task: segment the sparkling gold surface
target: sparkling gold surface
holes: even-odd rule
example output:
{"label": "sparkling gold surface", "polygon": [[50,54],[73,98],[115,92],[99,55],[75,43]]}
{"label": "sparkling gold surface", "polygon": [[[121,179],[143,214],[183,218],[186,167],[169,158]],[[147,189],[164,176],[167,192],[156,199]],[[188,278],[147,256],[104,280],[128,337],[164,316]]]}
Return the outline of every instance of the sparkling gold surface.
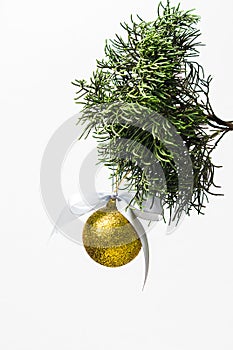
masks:
{"label": "sparkling gold surface", "polygon": [[110,267],[118,267],[127,264],[137,256],[141,248],[141,242],[135,230],[128,220],[117,210],[115,199],[110,199],[106,206],[98,210],[90,216],[85,224],[83,231],[83,240],[84,246],[89,256],[99,264]]}

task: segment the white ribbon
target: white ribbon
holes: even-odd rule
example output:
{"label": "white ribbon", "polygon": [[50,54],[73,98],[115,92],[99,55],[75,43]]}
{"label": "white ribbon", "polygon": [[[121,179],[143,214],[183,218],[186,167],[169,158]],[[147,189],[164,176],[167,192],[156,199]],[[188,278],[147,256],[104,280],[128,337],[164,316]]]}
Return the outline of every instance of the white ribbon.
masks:
{"label": "white ribbon", "polygon": [[[68,225],[77,223],[77,220],[86,214],[105,206],[111,198],[115,198],[116,200],[117,209],[124,215],[134,228],[138,235],[142,245],[144,254],[145,264],[145,274],[143,288],[145,286],[148,274],[149,266],[149,249],[147,235],[143,226],[139,219],[150,221],[159,221],[162,217],[162,209],[158,198],[149,199],[143,203],[143,211],[130,204],[133,196],[128,193],[124,192],[118,195],[101,192],[102,193],[89,194],[90,203],[86,203],[82,200],[77,202],[76,196],[74,196],[68,201],[68,205],[63,209],[54,227],[52,234],[57,230],[61,232],[70,239],[77,243],[77,242],[82,243],[82,238],[81,231],[75,230],[70,230],[69,235],[61,229]],[[71,233],[75,231],[75,235]]]}

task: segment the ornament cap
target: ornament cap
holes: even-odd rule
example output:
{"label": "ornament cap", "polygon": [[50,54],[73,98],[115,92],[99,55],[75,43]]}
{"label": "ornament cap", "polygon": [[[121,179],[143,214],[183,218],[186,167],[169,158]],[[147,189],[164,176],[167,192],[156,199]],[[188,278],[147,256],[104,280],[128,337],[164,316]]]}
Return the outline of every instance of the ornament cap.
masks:
{"label": "ornament cap", "polygon": [[112,210],[117,210],[116,203],[116,198],[113,198],[113,197],[107,202],[106,207],[107,209]]}

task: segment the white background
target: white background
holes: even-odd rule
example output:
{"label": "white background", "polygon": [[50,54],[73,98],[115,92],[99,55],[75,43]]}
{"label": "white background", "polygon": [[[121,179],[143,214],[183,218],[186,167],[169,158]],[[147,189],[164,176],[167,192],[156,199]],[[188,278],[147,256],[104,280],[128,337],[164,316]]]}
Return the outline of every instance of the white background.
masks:
{"label": "white background", "polygon": [[[104,40],[119,32],[119,21],[128,20],[131,13],[137,13],[147,20],[153,20],[157,5],[153,0],[83,1],[74,0],[58,1],[0,0],[1,53],[0,58],[1,104],[0,147],[1,151],[0,194],[1,211],[0,262],[0,348],[6,350],[42,350],[141,349],[178,350],[233,349],[233,234],[232,230],[233,172],[233,134],[228,134],[214,154],[215,163],[223,165],[216,175],[216,181],[221,184],[224,197],[211,198],[204,217],[194,214],[185,220],[180,229],[170,236],[155,230],[150,235],[151,262],[148,282],[145,291],[141,292],[143,277],[143,254],[130,264],[120,269],[108,269],[96,264],[89,259],[83,248],[59,235],[47,244],[52,226],[42,206],[39,185],[40,164],[44,149],[53,132],[68,118],[80,110],[73,100],[75,90],[70,83],[75,78],[88,78],[95,66],[95,59],[102,57]],[[201,28],[203,35],[202,40],[208,44],[202,51],[201,62],[214,77],[211,94],[213,106],[218,115],[224,119],[232,120],[232,83],[233,79],[232,58],[232,0],[219,1],[183,0],[183,8],[195,8],[202,17]]]}

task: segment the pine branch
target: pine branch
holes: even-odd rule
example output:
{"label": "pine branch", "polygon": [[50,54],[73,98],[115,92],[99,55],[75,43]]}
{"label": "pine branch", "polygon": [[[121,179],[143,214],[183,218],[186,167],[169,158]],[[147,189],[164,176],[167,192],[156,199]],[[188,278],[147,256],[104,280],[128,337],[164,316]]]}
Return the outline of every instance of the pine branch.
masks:
{"label": "pine branch", "polygon": [[[95,106],[119,102],[135,104],[160,114],[175,126],[186,145],[193,165],[193,194],[188,206],[181,203],[179,207],[189,213],[194,208],[201,215],[209,196],[213,194],[210,188],[217,187],[214,182],[214,175],[217,167],[212,162],[212,153],[227,132],[233,129],[233,123],[222,119],[216,116],[210,103],[210,91],[211,77],[205,77],[204,68],[194,60],[199,54],[198,48],[203,45],[199,40],[201,33],[197,26],[200,18],[191,11],[182,11],[179,6],[172,6],[168,0],[164,5],[161,1],[158,7],[158,16],[154,21],[146,22],[138,16],[136,22],[131,15],[130,23],[122,23],[121,27],[125,30],[125,38],[118,35],[105,43],[105,58],[97,61],[97,68],[88,82],[84,80],[75,80],[74,85],[79,88],[75,101],[84,105],[81,121],[88,123],[87,132],[93,131],[98,144],[99,160],[113,171],[112,176],[116,176],[120,179],[127,177],[126,189],[135,191],[134,199],[140,206],[143,200],[149,196],[157,196],[161,198],[163,205],[171,210],[176,206],[179,193],[178,173],[174,159],[174,155],[167,149],[166,145],[153,134],[146,132],[148,124],[152,125],[153,131],[160,127],[153,118],[151,120],[143,119],[143,115],[138,116],[143,127],[133,127],[127,119],[122,120],[118,112],[113,110],[111,114],[111,123],[108,114],[95,113]],[[125,144],[120,142],[125,139],[135,142],[129,149],[132,154],[126,156]],[[153,159],[145,161],[145,155],[139,145],[144,147],[153,154]],[[167,186],[165,190],[158,164],[162,166]],[[120,154],[125,154],[121,159]],[[114,149],[115,153],[109,151]]]}

